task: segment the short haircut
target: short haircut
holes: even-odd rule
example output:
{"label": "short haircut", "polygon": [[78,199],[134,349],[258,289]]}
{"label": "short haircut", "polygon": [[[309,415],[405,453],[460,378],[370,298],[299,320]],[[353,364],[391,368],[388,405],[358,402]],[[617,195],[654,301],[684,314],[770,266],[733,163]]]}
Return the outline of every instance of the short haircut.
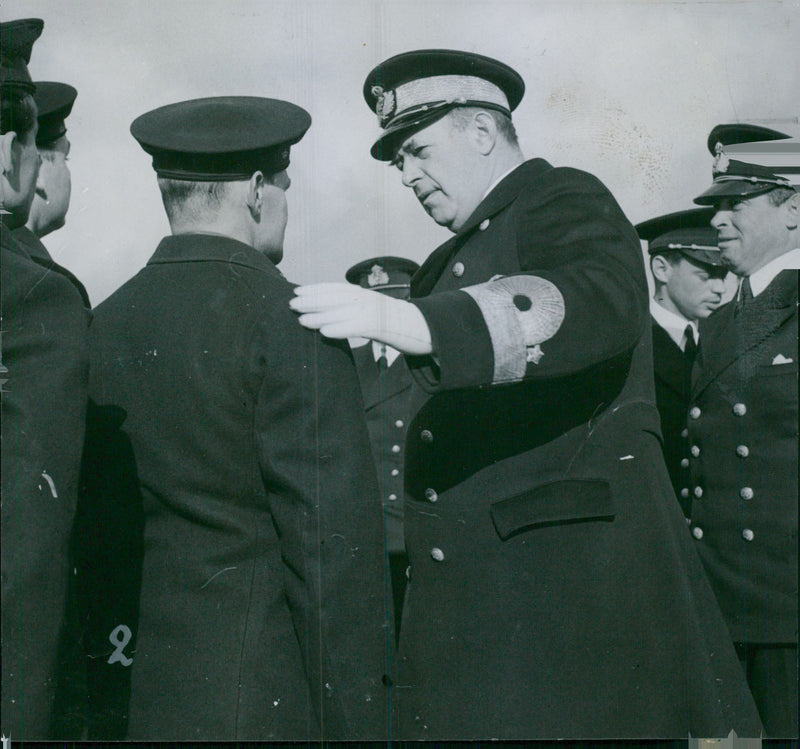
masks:
{"label": "short haircut", "polygon": [[785,187],[779,187],[767,193],[769,201],[773,206],[778,206],[790,199],[793,195],[797,194],[797,191],[791,188]]}
{"label": "short haircut", "polygon": [[19,138],[25,139],[35,127],[37,120],[37,112],[34,98],[30,93],[14,89],[2,88],[0,95],[0,134],[15,132]]}
{"label": "short haircut", "polygon": [[469,107],[455,107],[449,112],[449,116],[454,127],[460,130],[465,129],[472,118],[478,112],[486,112],[492,116],[500,134],[511,146],[518,146],[518,137],[513,123],[510,116],[496,110],[477,106],[473,107]]}
{"label": "short haircut", "polygon": [[198,219],[210,211],[216,211],[221,206],[222,202],[228,191],[228,183],[219,181],[190,181],[159,177],[158,182],[165,210],[170,221],[177,218],[190,219]]}

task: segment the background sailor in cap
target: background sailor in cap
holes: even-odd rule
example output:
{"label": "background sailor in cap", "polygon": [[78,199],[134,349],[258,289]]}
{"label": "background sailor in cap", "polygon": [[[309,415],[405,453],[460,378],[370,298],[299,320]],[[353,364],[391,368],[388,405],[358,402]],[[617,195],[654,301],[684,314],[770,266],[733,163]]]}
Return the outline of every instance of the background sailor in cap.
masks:
{"label": "background sailor in cap", "polygon": [[691,505],[689,465],[689,447],[686,429],[692,370],[698,345],[698,321],[709,316],[721,303],[726,289],[727,266],[722,266],[716,244],[716,232],[708,225],[713,211],[709,209],[694,209],[661,216],[635,226],[641,238],[647,240],[651,271],[654,281],[654,294],[650,301],[652,325],[656,403],[660,414],[664,457],[675,491],[685,515],[689,518]]}
{"label": "background sailor in cap", "polygon": [[647,286],[638,237],[607,189],[591,174],[523,158],[510,117],[525,90],[521,76],[501,62],[467,52],[428,50],[391,57],[369,74],[363,91],[385,130],[371,150],[376,159],[393,162],[429,216],[455,234],[429,257],[412,280],[411,303],[343,285],[302,287],[293,303],[303,323],[333,337],[359,335],[388,343],[407,353],[411,372],[427,392],[409,428],[406,459],[405,528],[410,574],[399,649],[400,732],[403,737],[449,739],[727,735],[733,726],[741,736],[761,729],[724,624],[694,552],[661,455],[658,414],[654,402]]}
{"label": "background sailor in cap", "polygon": [[50,738],[48,730],[55,683],[55,663],[68,579],[68,539],[75,508],[85,420],[88,371],[87,340],[88,314],[77,288],[49,263],[32,256],[13,234],[27,220],[39,170],[39,155],[36,147],[37,115],[33,84],[27,68],[33,44],[42,32],[43,22],[37,18],[0,23],[0,178],[2,269],[2,359],[0,367],[2,394],[2,703],[2,730],[5,736],[30,740]]}
{"label": "background sailor in cap", "polygon": [[282,258],[287,209],[289,152],[310,126],[309,113],[289,102],[255,97],[218,97],[170,104],[135,119],[130,132],[152,157],[172,234],[162,240],[146,267],[97,308],[91,336],[91,395],[100,408],[121,408],[126,416],[122,429],[131,443],[142,494],[145,524],[138,638],[119,653],[132,668],[129,738],[164,740],[294,740],[385,738],[386,702],[382,680],[392,633],[385,596],[382,515],[357,378],[347,344],[325,341],[298,325],[288,306],[292,288],[274,265]]}
{"label": "background sailor in cap", "polygon": [[40,166],[34,195],[27,220],[24,225],[15,230],[15,238],[23,245],[30,255],[68,278],[79,291],[87,308],[91,306],[88,295],[82,283],[68,270],[55,262],[41,240],[46,235],[62,227],[69,207],[71,190],[71,179],[67,159],[70,149],[70,142],[66,135],[66,118],[71,112],[77,93],[71,85],[57,82],[36,82],[34,97],[37,107],[38,130],[36,136],[36,144],[40,157]]}
{"label": "background sailor in cap", "polygon": [[[416,388],[402,353],[393,347],[378,341],[369,341],[367,345],[354,348],[353,355],[361,386],[366,416],[384,511],[384,521],[395,616],[395,633],[399,635],[403,602],[407,581],[408,558],[405,552],[403,528],[403,503],[405,440],[411,413],[413,395]],[[374,257],[358,263],[346,271],[346,281],[400,299],[408,299],[410,292],[410,279],[419,267],[413,260],[397,257]]]}
{"label": "background sailor in cap", "polygon": [[800,143],[793,139],[717,146],[713,185],[694,201],[716,208],[711,223],[716,230],[722,261],[743,279],[736,298],[700,323],[701,342],[689,413],[689,430],[694,501],[690,528],[741,658],[768,737],[797,737],[798,413],[798,269],[800,265]]}

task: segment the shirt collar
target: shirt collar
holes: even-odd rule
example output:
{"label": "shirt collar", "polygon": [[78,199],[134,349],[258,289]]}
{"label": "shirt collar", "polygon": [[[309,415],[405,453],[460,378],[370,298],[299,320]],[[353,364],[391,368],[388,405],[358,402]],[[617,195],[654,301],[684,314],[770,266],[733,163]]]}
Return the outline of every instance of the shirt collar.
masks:
{"label": "shirt collar", "polygon": [[391,366],[400,354],[400,351],[388,345],[376,341],[372,341],[372,349],[374,360],[377,362],[382,355],[386,356],[387,360],[387,366]]}
{"label": "shirt collar", "polygon": [[681,350],[685,349],[687,340],[685,334],[686,325],[691,325],[694,335],[694,339],[697,343],[699,332],[697,322],[689,320],[680,314],[667,309],[660,305],[655,299],[650,298],[650,311],[652,316]]}
{"label": "shirt collar", "polygon": [[482,200],[486,198],[486,197],[503,179],[520,166],[520,164],[516,164],[506,171],[495,180],[488,188],[484,194]]}
{"label": "shirt collar", "polygon": [[764,291],[771,282],[782,270],[793,269],[800,269],[800,248],[797,248],[774,259],[754,273],[750,275],[750,284],[754,298]]}

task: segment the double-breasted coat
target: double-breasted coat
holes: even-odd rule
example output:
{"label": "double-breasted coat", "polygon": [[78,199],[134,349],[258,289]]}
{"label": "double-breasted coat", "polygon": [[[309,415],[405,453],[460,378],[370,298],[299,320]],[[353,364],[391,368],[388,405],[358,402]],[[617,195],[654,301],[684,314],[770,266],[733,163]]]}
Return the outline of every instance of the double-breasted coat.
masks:
{"label": "double-breasted coat", "polygon": [[391,554],[404,552],[403,523],[403,476],[405,439],[411,414],[412,400],[415,385],[402,355],[380,373],[370,344],[353,349],[353,356],[361,387],[364,403],[365,415],[378,476],[378,481],[383,505],[386,540],[386,551]]}
{"label": "double-breasted coat", "polygon": [[68,541],[75,508],[85,420],[88,372],[87,334],[89,313],[73,283],[50,266],[36,261],[13,237],[6,225],[0,227],[2,251],[2,571],[2,728],[6,735],[27,740],[47,739],[56,678],[57,649],[68,580]]}
{"label": "double-breasted coat", "polygon": [[737,315],[735,301],[722,307],[701,323],[701,341],[688,419],[691,455],[693,502],[691,532],[735,642],[797,644],[798,504],[798,270],[784,270]]}
{"label": "double-breasted coat", "polygon": [[302,328],[288,307],[292,287],[267,258],[247,245],[225,237],[196,234],[164,238],[145,268],[97,308],[91,339],[91,393],[96,404],[123,409],[123,428],[134,452],[144,509],[144,548],[136,648],[123,654],[132,661],[129,738],[186,740],[255,739],[385,738],[386,725],[385,669],[391,640],[390,607],[385,597],[381,511],[355,370],[346,344],[331,343]]}
{"label": "double-breasted coat", "polygon": [[691,477],[689,459],[689,446],[686,422],[689,405],[691,383],[685,355],[668,334],[657,322],[653,321],[652,328],[654,363],[654,376],[656,403],[660,417],[664,458],[674,490],[686,517],[689,517],[691,509]]}
{"label": "double-breasted coat", "polygon": [[536,160],[525,162],[503,179],[485,198],[455,236],[435,251],[412,280],[412,301],[421,309],[431,330],[435,357],[408,357],[410,368],[429,395],[412,420],[407,440],[405,533],[410,563],[410,580],[400,638],[398,699],[403,736],[460,739],[722,736],[735,728],[740,735],[759,735],[758,716],[663,465],[654,397],[647,289],[638,238],[611,195],[596,177]]}

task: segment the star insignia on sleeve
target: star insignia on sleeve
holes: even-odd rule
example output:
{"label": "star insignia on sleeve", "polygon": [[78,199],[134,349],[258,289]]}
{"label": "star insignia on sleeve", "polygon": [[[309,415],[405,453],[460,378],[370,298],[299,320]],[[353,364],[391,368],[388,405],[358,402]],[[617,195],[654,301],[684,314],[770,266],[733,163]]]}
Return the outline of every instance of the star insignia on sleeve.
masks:
{"label": "star insignia on sleeve", "polygon": [[527,354],[526,358],[527,362],[531,362],[535,364],[538,364],[544,355],[540,345],[537,344],[527,349]]}

